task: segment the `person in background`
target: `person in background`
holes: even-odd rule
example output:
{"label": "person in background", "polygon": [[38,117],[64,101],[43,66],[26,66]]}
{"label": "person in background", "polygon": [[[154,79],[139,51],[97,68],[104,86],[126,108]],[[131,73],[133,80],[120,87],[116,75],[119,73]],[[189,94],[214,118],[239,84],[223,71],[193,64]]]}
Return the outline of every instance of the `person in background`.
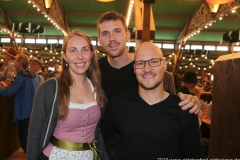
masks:
{"label": "person in background", "polygon": [[213,86],[213,81],[211,80],[209,80],[205,82],[204,87],[204,91],[207,92],[212,92]]}
{"label": "person in background", "polygon": [[187,94],[191,94],[196,96],[197,98],[198,96],[197,102],[201,109],[201,110],[198,115],[198,118],[200,135],[199,139],[201,140],[201,148],[202,158],[206,158],[207,154],[208,156],[209,146],[209,140],[203,137],[205,136],[203,136],[207,131],[208,133],[208,129],[207,129],[205,124],[203,123],[201,123],[201,117],[206,114],[206,108],[207,104],[202,101],[204,100],[199,99],[202,93],[202,89],[197,86],[196,87],[197,81],[197,74],[194,72],[186,72],[181,80],[182,81],[182,85],[177,91],[177,93],[180,92]]}
{"label": "person in background", "polygon": [[120,133],[120,145],[119,150],[116,156],[116,160],[131,160],[135,159],[140,160],[155,160],[159,158],[181,159],[188,158],[194,158],[198,159],[201,157],[200,138],[197,115],[188,113],[188,110],[182,111],[178,104],[181,101],[179,97],[164,91],[163,83],[164,73],[167,67],[166,61],[163,58],[162,52],[158,46],[150,42],[145,42],[140,45],[136,51],[134,61],[134,70],[138,83],[138,88],[125,92],[116,96],[112,99],[110,109],[106,113],[102,121],[108,129],[102,128],[102,133],[105,138],[112,137],[118,132]]}
{"label": "person in background", "polygon": [[[31,117],[29,131],[27,150],[27,160],[45,160],[49,159],[60,160],[64,159],[79,160],[98,160],[98,156],[102,160],[108,160],[108,158],[98,126],[101,115],[101,107],[105,106],[107,100],[101,86],[101,75],[98,66],[97,56],[96,55],[90,37],[84,32],[78,30],[74,30],[65,37],[62,51],[63,51],[62,68],[61,77],[49,79],[40,86],[35,96],[34,100],[33,111]],[[54,97],[56,97],[56,102],[54,103]]]}
{"label": "person in background", "polygon": [[5,53],[5,60],[7,64],[6,65],[5,71],[3,73],[2,81],[8,84],[7,79],[7,78],[12,79],[9,81],[12,81],[14,77],[15,77],[17,73],[14,66],[14,62],[15,58],[18,53],[18,51],[11,47],[9,48],[7,49],[9,50],[2,52]]}
{"label": "person in background", "polygon": [[197,83],[197,74],[194,72],[186,72],[183,77],[184,78],[179,79],[182,81],[182,85],[177,91],[177,93],[181,92],[185,94],[189,94],[194,95],[194,89]]}
{"label": "person in background", "polygon": [[[98,33],[99,35],[98,40],[106,52],[108,56],[103,58],[99,59],[99,65],[102,77],[102,87],[107,96],[109,102],[111,102],[113,96],[126,91],[137,87],[138,85],[134,72],[133,66],[134,54],[128,53],[127,49],[126,44],[130,39],[130,33],[126,25],[126,21],[125,17],[121,14],[117,12],[113,11],[108,11],[110,12],[103,13],[98,20],[97,25]],[[197,114],[199,111],[199,106],[195,103],[195,99],[193,96],[184,94],[179,94],[180,99],[183,101],[179,103],[183,110],[190,108],[192,109],[188,112]],[[116,153],[117,148],[118,144],[118,139],[119,135],[115,134],[117,135],[108,139],[104,138],[110,159],[113,159]],[[175,85],[170,83],[174,81],[163,82],[170,87]],[[101,124],[101,128],[110,129]],[[108,112],[108,106],[110,103],[106,106],[106,112]]]}
{"label": "person in background", "polygon": [[176,90],[181,87],[181,85],[182,83],[180,79],[182,78],[185,72],[184,70],[177,70],[175,74],[174,72],[174,76],[173,74],[174,78],[175,88]]}
{"label": "person in background", "polygon": [[18,122],[18,135],[21,146],[25,153],[26,153],[26,149],[28,133],[29,121],[32,109],[33,99],[36,91],[40,83],[38,75],[28,67],[30,62],[28,56],[22,54],[18,54],[16,57],[15,64],[15,68],[17,72],[16,78],[15,79],[13,83],[7,88],[0,88],[0,94],[4,96],[9,97],[13,95],[15,95],[14,104],[14,118],[13,120]]}
{"label": "person in background", "polygon": [[172,94],[176,94],[175,86],[174,79],[172,73],[171,73],[167,71],[164,72],[164,77],[163,82],[164,90]]}
{"label": "person in background", "polygon": [[0,62],[0,81],[2,81],[3,73],[5,70],[5,65],[6,67],[5,62]]}
{"label": "person in background", "polygon": [[44,72],[42,72],[43,65],[43,61],[41,56],[36,56],[38,57],[32,57],[34,58],[30,59],[30,68],[38,74],[40,78],[40,84],[42,84],[46,79],[47,81],[47,77]]}

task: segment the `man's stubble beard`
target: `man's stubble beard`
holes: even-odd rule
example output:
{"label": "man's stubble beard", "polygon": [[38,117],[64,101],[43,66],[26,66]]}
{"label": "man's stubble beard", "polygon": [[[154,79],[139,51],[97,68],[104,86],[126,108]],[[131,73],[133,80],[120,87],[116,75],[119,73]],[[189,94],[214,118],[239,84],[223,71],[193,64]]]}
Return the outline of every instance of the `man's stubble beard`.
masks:
{"label": "man's stubble beard", "polygon": [[143,89],[148,90],[152,90],[157,88],[162,82],[162,80],[158,82],[153,85],[154,86],[148,87],[143,84],[144,83],[139,83],[139,84]]}
{"label": "man's stubble beard", "polygon": [[[114,52],[112,55],[110,49],[107,53],[107,55],[111,58],[117,58],[124,54],[125,50],[126,50],[126,46],[124,47],[123,47],[117,50],[117,55],[115,51]],[[106,49],[106,51],[107,51],[107,50]]]}

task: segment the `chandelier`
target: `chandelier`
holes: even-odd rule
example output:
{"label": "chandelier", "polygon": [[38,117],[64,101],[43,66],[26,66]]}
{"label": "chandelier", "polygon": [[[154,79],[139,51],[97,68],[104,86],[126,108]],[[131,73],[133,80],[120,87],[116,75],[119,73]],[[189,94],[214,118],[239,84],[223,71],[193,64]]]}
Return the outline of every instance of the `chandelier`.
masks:
{"label": "chandelier", "polygon": [[13,23],[12,27],[12,31],[14,32],[18,32],[24,34],[39,34],[44,32],[44,27],[40,25],[36,24],[28,23]]}

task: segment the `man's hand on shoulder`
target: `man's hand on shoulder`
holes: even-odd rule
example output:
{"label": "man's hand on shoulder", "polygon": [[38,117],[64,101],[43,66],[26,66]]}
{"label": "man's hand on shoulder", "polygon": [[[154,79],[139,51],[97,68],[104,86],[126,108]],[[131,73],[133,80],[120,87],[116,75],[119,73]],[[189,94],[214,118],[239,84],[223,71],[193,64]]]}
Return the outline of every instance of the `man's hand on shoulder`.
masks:
{"label": "man's hand on shoulder", "polygon": [[193,114],[192,113],[198,114],[200,111],[200,107],[197,103],[196,97],[193,96],[188,94],[184,94],[180,92],[178,93],[178,97],[180,97],[181,101],[179,104],[180,107],[181,105],[182,109],[183,110],[187,110],[185,109],[192,108],[189,111],[189,113]]}

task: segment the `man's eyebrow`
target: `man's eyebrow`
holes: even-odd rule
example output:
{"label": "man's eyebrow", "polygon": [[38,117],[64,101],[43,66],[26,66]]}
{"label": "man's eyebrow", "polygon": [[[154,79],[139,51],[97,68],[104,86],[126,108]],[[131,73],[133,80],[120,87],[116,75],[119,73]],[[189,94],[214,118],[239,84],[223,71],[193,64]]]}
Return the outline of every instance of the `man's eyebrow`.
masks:
{"label": "man's eyebrow", "polygon": [[76,49],[76,47],[70,47],[67,49]]}

